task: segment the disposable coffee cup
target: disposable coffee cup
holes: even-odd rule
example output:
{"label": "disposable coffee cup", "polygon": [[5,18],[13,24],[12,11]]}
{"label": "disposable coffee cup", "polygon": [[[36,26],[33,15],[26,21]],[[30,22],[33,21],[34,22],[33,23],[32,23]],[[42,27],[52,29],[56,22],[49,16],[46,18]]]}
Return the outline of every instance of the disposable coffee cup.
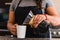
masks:
{"label": "disposable coffee cup", "polygon": [[17,25],[17,38],[25,38],[26,32],[26,25]]}

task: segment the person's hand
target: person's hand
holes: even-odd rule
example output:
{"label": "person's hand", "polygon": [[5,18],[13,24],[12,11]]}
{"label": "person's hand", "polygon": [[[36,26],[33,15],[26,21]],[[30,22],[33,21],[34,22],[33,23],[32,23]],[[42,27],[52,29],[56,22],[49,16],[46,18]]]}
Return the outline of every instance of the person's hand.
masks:
{"label": "person's hand", "polygon": [[57,26],[60,25],[60,17],[58,16],[51,16],[47,15],[48,19],[49,20],[51,25],[53,26]]}
{"label": "person's hand", "polygon": [[35,28],[37,28],[37,27],[39,24],[40,23],[47,18],[44,16],[46,15],[38,14],[33,17],[33,22],[32,26]]}
{"label": "person's hand", "polygon": [[8,28],[10,32],[14,35],[16,35],[16,28],[17,24],[13,24],[15,25],[10,25]]}

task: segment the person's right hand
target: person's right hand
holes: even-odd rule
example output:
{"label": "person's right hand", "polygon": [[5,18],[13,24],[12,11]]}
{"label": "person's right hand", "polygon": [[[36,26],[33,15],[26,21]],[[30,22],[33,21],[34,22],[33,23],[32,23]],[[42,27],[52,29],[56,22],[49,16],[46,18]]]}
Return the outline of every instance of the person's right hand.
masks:
{"label": "person's right hand", "polygon": [[40,23],[44,20],[46,20],[46,19],[45,15],[39,14],[36,15],[35,14],[29,23],[33,28],[37,28]]}
{"label": "person's right hand", "polygon": [[10,32],[14,35],[16,35],[16,28],[17,24],[13,24],[15,25],[10,25],[8,28]]}

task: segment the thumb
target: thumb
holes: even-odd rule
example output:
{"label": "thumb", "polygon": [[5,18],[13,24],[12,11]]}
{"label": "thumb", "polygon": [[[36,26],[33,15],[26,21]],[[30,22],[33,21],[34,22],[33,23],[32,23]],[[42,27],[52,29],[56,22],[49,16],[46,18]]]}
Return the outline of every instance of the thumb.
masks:
{"label": "thumb", "polygon": [[18,25],[18,24],[14,24],[16,28]]}

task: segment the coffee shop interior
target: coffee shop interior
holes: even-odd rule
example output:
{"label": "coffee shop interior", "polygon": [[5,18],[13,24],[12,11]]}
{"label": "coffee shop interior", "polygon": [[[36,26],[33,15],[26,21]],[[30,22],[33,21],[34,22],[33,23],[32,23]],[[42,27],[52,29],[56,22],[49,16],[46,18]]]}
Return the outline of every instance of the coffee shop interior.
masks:
{"label": "coffee shop interior", "polygon": [[[7,23],[9,10],[10,5],[12,0],[0,0],[0,36],[6,36],[11,35],[11,34],[7,28]],[[60,38],[60,29],[52,28],[50,28],[50,37],[53,38]],[[60,4],[59,6],[60,0],[53,0],[53,1],[58,12],[59,14],[60,12]]]}

